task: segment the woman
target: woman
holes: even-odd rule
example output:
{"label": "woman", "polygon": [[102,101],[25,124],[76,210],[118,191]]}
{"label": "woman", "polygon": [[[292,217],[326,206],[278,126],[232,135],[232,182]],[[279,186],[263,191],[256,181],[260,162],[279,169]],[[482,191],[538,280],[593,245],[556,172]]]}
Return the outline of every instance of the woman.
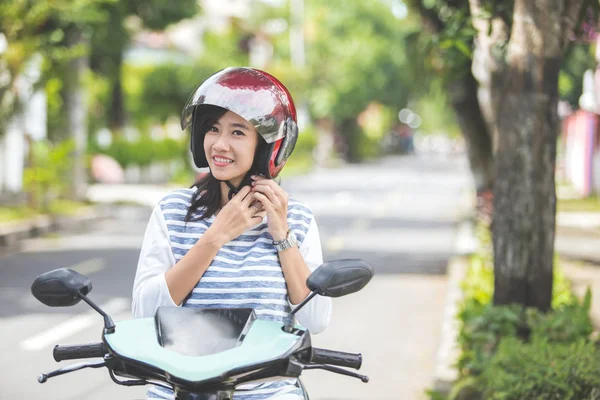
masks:
{"label": "woman", "polygon": [[[298,136],[295,107],[288,91],[277,79],[262,71],[248,68],[228,68],[213,75],[200,85],[191,96],[182,114],[182,130],[191,125],[191,149],[195,164],[199,167],[209,167],[210,172],[189,189],[177,190],[164,197],[153,211],[145,235],[134,283],[132,308],[134,317],[152,317],[159,306],[219,308],[232,307],[254,309],[259,318],[289,323],[291,308],[306,298],[309,292],[305,282],[311,272],[323,263],[318,229],[311,210],[300,202],[293,199],[273,180],[284,166],[293,149]],[[284,380],[244,386],[244,391],[236,392],[235,400],[282,399],[303,399],[303,392],[296,380]],[[318,334],[327,326],[331,312],[331,299],[317,296],[296,314],[299,324]],[[172,392],[154,386],[148,393],[149,398],[172,398]]]}

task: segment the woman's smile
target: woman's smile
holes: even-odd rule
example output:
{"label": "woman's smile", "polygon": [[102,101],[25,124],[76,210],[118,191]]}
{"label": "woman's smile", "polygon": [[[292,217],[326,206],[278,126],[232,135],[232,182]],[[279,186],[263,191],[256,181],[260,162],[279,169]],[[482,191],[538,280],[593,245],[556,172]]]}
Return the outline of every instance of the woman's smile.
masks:
{"label": "woman's smile", "polygon": [[215,166],[220,167],[224,167],[228,166],[234,162],[232,159],[226,157],[218,156],[213,156],[213,161]]}

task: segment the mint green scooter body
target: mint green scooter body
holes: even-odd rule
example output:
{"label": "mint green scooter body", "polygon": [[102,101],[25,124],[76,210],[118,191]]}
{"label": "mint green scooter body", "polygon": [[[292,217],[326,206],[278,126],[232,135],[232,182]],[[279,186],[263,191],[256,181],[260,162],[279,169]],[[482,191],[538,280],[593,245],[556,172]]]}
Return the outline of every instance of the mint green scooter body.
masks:
{"label": "mint green scooter body", "polygon": [[205,381],[217,380],[227,375],[231,372],[249,367],[262,365],[269,362],[284,359],[301,346],[303,341],[303,331],[292,333],[287,333],[283,331],[281,323],[263,320],[255,320],[249,330],[243,341],[239,346],[217,353],[198,357],[181,354],[163,347],[158,343],[154,318],[142,318],[116,323],[116,328],[114,333],[104,335],[104,340],[112,352],[120,358],[131,360],[151,366],[178,380],[197,383]]}

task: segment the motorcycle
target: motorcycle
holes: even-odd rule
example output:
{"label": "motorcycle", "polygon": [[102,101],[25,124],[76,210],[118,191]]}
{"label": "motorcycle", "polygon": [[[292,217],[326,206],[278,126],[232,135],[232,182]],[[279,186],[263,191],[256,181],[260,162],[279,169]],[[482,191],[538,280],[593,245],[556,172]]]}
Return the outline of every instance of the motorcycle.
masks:
{"label": "motorcycle", "polygon": [[[310,331],[296,325],[259,319],[252,308],[203,309],[180,307],[159,307],[153,318],[141,318],[114,323],[111,317],[87,297],[92,288],[92,283],[86,276],[65,267],[41,274],[30,287],[34,297],[47,306],[54,307],[72,306],[83,300],[104,318],[101,342],[96,343],[53,347],[53,356],[56,361],[96,358],[101,360],[78,363],[38,376],[38,383],[44,383],[50,378],[86,368],[107,368],[112,381],[119,385],[132,386],[153,384],[174,390],[176,400],[232,400],[235,388],[243,384],[282,379],[299,378],[303,370],[320,369],[357,378],[366,383],[370,379],[346,368],[359,370],[362,364],[362,355],[312,347]],[[362,260],[349,259],[326,262],[309,276],[306,283],[311,292],[307,298],[292,310],[292,314],[296,313],[316,295],[338,297],[360,291],[373,277],[373,268]]]}

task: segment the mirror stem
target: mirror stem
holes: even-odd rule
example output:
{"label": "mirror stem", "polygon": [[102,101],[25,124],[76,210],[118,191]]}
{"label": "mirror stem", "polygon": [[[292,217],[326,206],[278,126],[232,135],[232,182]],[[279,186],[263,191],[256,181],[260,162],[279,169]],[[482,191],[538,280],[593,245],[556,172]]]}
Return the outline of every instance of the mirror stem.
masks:
{"label": "mirror stem", "polygon": [[111,317],[107,314],[101,309],[92,301],[86,296],[79,292],[77,292],[78,297],[79,297],[89,305],[100,314],[104,317],[104,333],[107,334],[114,333],[115,329],[115,325]]}
{"label": "mirror stem", "polygon": [[[303,307],[313,298],[318,294],[315,292],[311,292],[308,296],[291,311],[291,315],[293,316]],[[293,328],[294,318],[291,318],[290,322],[285,325],[284,330],[284,331],[288,333],[292,332]]]}

